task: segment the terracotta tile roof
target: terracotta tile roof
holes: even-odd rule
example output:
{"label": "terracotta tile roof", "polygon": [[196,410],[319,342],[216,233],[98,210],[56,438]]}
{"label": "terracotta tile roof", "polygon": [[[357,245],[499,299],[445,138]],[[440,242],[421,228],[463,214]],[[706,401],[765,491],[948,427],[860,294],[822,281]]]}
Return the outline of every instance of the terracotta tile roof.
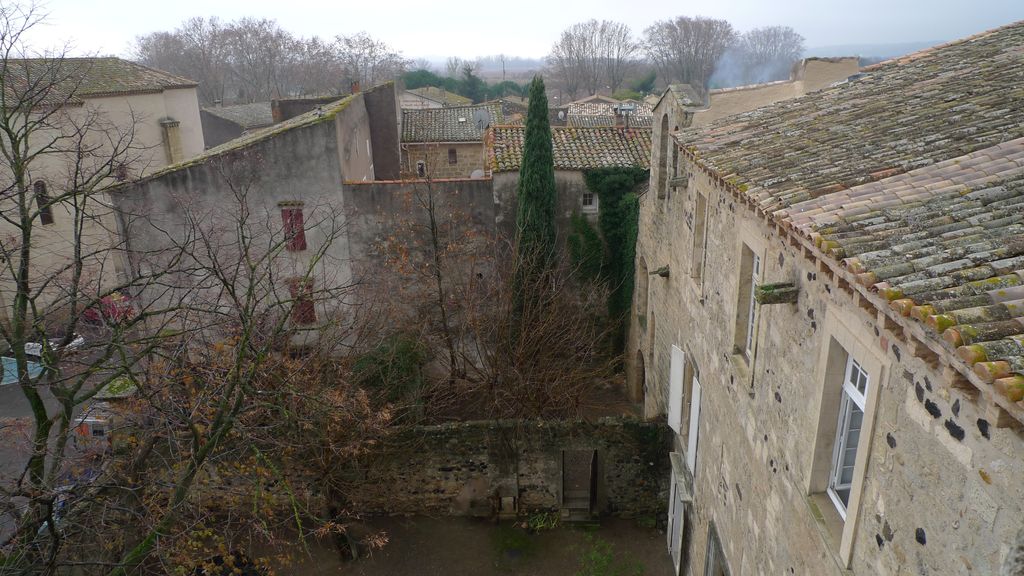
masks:
{"label": "terracotta tile roof", "polygon": [[8,82],[36,82],[38,77],[52,78],[57,88],[48,100],[57,103],[61,102],[80,103],[82,98],[153,92],[177,88],[192,88],[197,86],[196,82],[115,57],[95,58],[68,58],[58,63],[52,60],[38,59],[13,59],[0,63],[0,72]]}
{"label": "terracotta tile roof", "polygon": [[[402,129],[402,142],[413,143],[446,142],[460,142],[483,141],[487,125],[502,123],[503,117],[500,106],[493,104],[453,107],[415,110],[403,110]],[[480,126],[475,120],[474,114],[483,111],[489,113],[490,123]]]}
{"label": "terracotta tile roof", "polygon": [[447,106],[463,106],[473,104],[471,99],[437,87],[421,87],[407,90],[407,92],[441,103]]}
{"label": "terracotta tile roof", "polygon": [[799,203],[775,215],[812,240],[829,256],[842,260],[842,265],[861,284],[885,298],[896,312],[924,323],[935,338],[944,341],[947,349],[972,366],[976,374],[1013,402],[1024,398],[1024,137],[959,157]]}
{"label": "terracotta tile roof", "polygon": [[247,130],[272,125],[273,121],[271,102],[258,102],[255,103],[204,108],[203,110],[209,114],[230,121]]}
{"label": "terracotta tile roof", "polygon": [[[616,125],[616,116],[612,115],[573,115],[567,117],[566,125],[572,127],[611,127]],[[651,128],[653,124],[653,115],[639,116],[635,116],[630,113],[628,120],[629,126],[640,128]]]}
{"label": "terracotta tile roof", "polygon": [[868,68],[863,76],[810,95],[722,119],[706,127],[681,132],[675,137],[689,157],[770,212],[825,194],[957,157],[1024,135],[1024,21],[932,50]]}
{"label": "terracotta tile roof", "polygon": [[[618,128],[612,127],[590,128],[552,127],[552,138],[555,168],[561,170],[582,170],[594,168],[635,166],[649,168],[650,162],[651,130],[642,128]],[[492,132],[492,169],[496,172],[519,171],[522,158],[525,128],[521,126],[495,126]]]}

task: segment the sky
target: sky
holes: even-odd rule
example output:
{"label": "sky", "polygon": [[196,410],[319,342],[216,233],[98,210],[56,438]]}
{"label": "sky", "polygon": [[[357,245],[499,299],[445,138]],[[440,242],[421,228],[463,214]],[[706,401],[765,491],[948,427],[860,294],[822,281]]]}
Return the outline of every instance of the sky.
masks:
{"label": "sky", "polygon": [[509,3],[484,0],[447,0],[440,2],[401,0],[264,1],[260,0],[173,0],[155,3],[136,0],[41,0],[40,4],[49,17],[29,38],[37,48],[71,45],[73,55],[130,55],[134,37],[152,32],[172,30],[187,18],[216,16],[225,21],[246,17],[275,19],[288,32],[305,37],[316,35],[327,38],[363,31],[399,50],[408,58],[474,57],[498,54],[537,58],[546,55],[564,28],[592,18],[626,22],[637,35],[654,22],[683,15],[725,18],[741,31],[764,25],[789,25],[805,37],[807,47],[951,40],[1024,19],[1024,0],[586,0],[517,0]]}

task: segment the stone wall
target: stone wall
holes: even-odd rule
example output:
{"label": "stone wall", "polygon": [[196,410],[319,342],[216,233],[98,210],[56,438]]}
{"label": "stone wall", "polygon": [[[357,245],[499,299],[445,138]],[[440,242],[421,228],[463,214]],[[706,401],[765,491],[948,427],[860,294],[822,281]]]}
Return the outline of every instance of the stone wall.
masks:
{"label": "stone wall", "polygon": [[[661,420],[668,406],[671,346],[679,346],[699,373],[702,389],[693,519],[685,561],[691,573],[701,573],[711,522],[716,526],[731,573],[804,574],[939,574],[996,574],[1019,526],[1024,498],[1024,440],[1018,429],[997,426],[981,399],[950,384],[940,369],[916,358],[897,332],[821,267],[706,175],[687,163],[688,183],[662,198],[648,192],[641,200],[638,275],[668,266],[668,277],[649,276],[646,295],[637,294],[628,355],[633,377],[642,379],[647,416]],[[848,515],[844,523],[822,489],[822,472],[828,474],[838,412],[834,407],[837,385],[830,373],[831,358],[837,344],[866,364],[872,375]],[[753,359],[736,353],[735,336],[740,317],[741,254],[746,246],[762,257],[761,282],[794,282],[800,290],[797,303],[759,306]],[[706,250],[700,279],[693,277],[697,193],[707,198]],[[675,449],[686,451],[681,437]],[[681,430],[688,428],[687,410]]]}
{"label": "stone wall", "polygon": [[[425,176],[434,179],[469,178],[476,171],[486,174],[488,172],[486,158],[486,149],[483,142],[462,142],[456,143],[403,144],[404,162],[405,175],[410,178],[418,177],[417,162],[425,162]],[[450,162],[450,149],[455,151],[455,163]]]}
{"label": "stone wall", "polygon": [[562,450],[595,450],[597,454],[597,507],[599,512],[623,516],[647,515],[660,512],[667,497],[669,431],[664,425],[625,418],[608,419],[594,423],[555,421],[482,421],[413,428],[391,440],[380,450],[362,460],[353,478],[355,486],[349,493],[354,508],[370,512],[467,515],[489,513],[492,497],[517,497],[520,512],[559,509],[562,482],[561,465]]}

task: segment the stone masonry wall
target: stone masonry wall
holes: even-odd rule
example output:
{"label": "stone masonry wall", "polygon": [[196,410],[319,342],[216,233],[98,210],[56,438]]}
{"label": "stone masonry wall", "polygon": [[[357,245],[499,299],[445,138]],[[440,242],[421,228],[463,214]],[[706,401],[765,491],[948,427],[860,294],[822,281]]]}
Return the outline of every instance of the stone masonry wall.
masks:
{"label": "stone masonry wall", "polygon": [[414,428],[391,440],[382,449],[363,459],[353,478],[355,487],[349,494],[352,504],[358,509],[372,512],[464,515],[488,513],[493,497],[516,496],[521,512],[557,509],[560,503],[562,450],[597,450],[597,505],[600,512],[623,516],[650,515],[661,510],[667,497],[669,431],[664,425],[625,418],[599,420],[595,423],[555,421],[480,421]]}
{"label": "stone masonry wall", "polygon": [[[678,345],[699,370],[702,393],[694,493],[694,515],[684,561],[689,574],[703,573],[710,523],[715,523],[732,574],[908,574],[996,574],[1021,523],[1024,488],[1024,437],[1012,427],[997,427],[980,399],[949,385],[940,370],[917,358],[873,311],[864,310],[838,283],[710,178],[688,164],[689,184],[663,199],[649,192],[641,200],[638,264],[652,270],[668,265],[669,277],[649,276],[646,310],[635,309],[627,357],[634,373],[643,372],[647,416],[662,420],[667,407],[671,345]],[[875,368],[860,445],[854,491],[845,525],[815,479],[829,467],[837,410],[828,406],[828,397],[836,394],[826,378],[825,360],[835,341]],[[794,282],[799,288],[798,302],[758,307],[754,356],[749,362],[735,352],[742,246],[747,245],[762,257],[761,282]],[[696,194],[707,197],[706,253],[702,279],[691,278]],[[644,370],[637,370],[638,358],[644,358]]]}

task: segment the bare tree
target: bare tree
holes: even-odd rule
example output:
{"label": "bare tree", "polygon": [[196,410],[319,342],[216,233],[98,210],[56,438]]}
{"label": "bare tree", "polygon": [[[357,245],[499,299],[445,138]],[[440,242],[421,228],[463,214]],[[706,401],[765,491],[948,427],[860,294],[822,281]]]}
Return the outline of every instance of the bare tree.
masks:
{"label": "bare tree", "polygon": [[645,30],[645,46],[648,57],[655,64],[666,83],[680,82],[689,84],[702,91],[707,89],[708,82],[719,60],[737,41],[737,34],[730,23],[724,20],[701,17],[694,18],[682,16],[672,20],[657,21]]}
{"label": "bare tree", "polygon": [[447,58],[445,68],[447,77],[453,78],[457,78],[460,74],[466,61],[456,56]]}
{"label": "bare tree", "polygon": [[739,46],[747,72],[747,84],[787,78],[793,63],[802,57],[804,50],[804,38],[789,26],[770,26],[750,30],[741,36]]}
{"label": "bare tree", "polygon": [[336,50],[349,82],[359,82],[362,86],[369,87],[400,76],[409,64],[400,52],[393,49],[385,43],[369,36],[364,32],[349,36],[337,36],[335,42]]}
{"label": "bare tree", "polygon": [[639,43],[633,38],[631,30],[625,23],[592,20],[572,25],[563,31],[559,41],[555,43],[548,58],[548,64],[554,68],[555,74],[573,98],[581,88],[591,96],[604,86],[614,92],[620,87],[639,49]]}
{"label": "bare tree", "polygon": [[201,101],[208,103],[225,100],[228,88],[233,85],[232,74],[232,58],[229,31],[216,17],[207,19],[195,18],[187,20],[175,32],[158,32],[136,38],[133,54],[136,59],[147,65],[197,81]]}

